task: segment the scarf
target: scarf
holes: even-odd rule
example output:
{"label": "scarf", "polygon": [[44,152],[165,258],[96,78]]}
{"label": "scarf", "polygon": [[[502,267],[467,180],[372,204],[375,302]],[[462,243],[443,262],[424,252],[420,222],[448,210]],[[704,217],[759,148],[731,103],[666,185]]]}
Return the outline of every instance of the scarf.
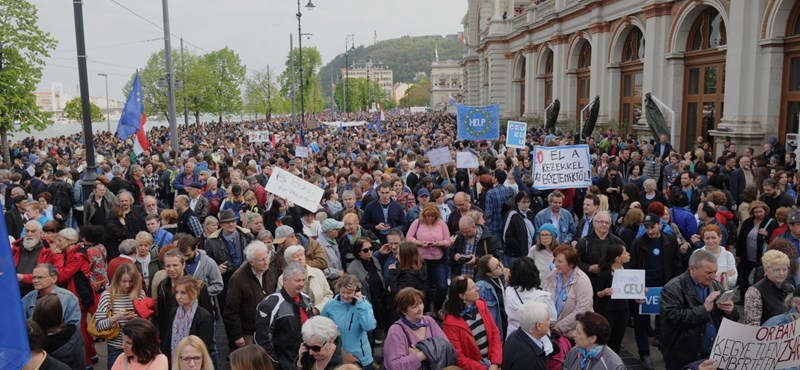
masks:
{"label": "scarf", "polygon": [[430,323],[429,325],[424,319],[420,319],[417,323],[413,323],[404,316],[402,318],[401,316],[401,321],[412,330],[416,330],[421,328],[424,327],[430,327]]}
{"label": "scarf", "polygon": [[326,201],[326,204],[329,208],[332,214],[335,215],[339,213],[339,212],[343,210],[343,205],[338,201],[333,201],[330,200]]}
{"label": "scarf", "polygon": [[593,348],[587,352],[584,348],[579,348],[579,357],[581,358],[580,369],[584,369],[587,368],[590,359],[595,359],[599,358],[602,354],[603,346],[598,345]]}
{"label": "scarf", "polygon": [[173,354],[180,340],[190,335],[190,330],[193,318],[198,306],[198,302],[196,299],[192,304],[190,311],[186,311],[183,306],[178,306],[172,326],[171,350]]}
{"label": "scarf", "polygon": [[475,305],[473,303],[472,305],[465,307],[460,314],[461,317],[465,320],[475,320],[476,318],[477,309]]}
{"label": "scarf", "polygon": [[347,234],[348,239],[351,244],[355,244],[357,240],[361,238],[361,236],[362,230],[360,226],[358,226],[356,232],[353,234]]}

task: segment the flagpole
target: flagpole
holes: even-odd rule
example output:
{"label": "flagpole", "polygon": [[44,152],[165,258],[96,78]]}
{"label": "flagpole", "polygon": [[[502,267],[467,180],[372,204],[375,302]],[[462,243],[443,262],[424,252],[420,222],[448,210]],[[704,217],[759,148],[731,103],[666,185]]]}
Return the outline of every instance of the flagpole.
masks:
{"label": "flagpole", "polygon": [[175,77],[173,72],[171,48],[171,36],[169,24],[169,19],[168,0],[162,0],[165,50],[165,60],[168,85],[168,114],[170,129],[170,140],[173,151],[179,151],[179,142],[176,118],[176,112],[175,93],[174,89],[175,85]]}
{"label": "flagpole", "polygon": [[93,133],[91,121],[91,109],[89,97],[88,74],[82,7],[82,0],[73,0],[73,4],[75,28],[80,89],[82,108],[82,116],[84,135],[84,148],[87,167],[84,172],[83,179],[81,184],[84,198],[88,197],[94,187],[97,175],[96,170]]}

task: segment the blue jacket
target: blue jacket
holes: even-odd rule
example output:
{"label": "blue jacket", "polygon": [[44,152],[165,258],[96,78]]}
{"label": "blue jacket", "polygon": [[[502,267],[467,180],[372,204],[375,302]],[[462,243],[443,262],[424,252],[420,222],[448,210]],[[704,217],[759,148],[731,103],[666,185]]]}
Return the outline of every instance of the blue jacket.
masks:
{"label": "blue jacket", "polygon": [[[475,285],[479,287],[479,297],[485,301],[490,312],[500,332],[501,338],[505,338],[504,332],[506,328],[502,321],[502,315],[505,311],[504,307],[501,307],[496,291],[490,282],[486,280],[480,280],[475,282]],[[503,284],[503,291],[505,291],[505,284]]]}
{"label": "blue jacket", "polygon": [[672,222],[677,225],[681,233],[685,240],[690,240],[692,235],[697,234],[698,230],[697,224],[697,220],[692,212],[684,208],[678,207],[673,207],[670,209],[672,217]]}
{"label": "blue jacket", "polygon": [[341,333],[342,343],[344,350],[357,357],[363,366],[369,365],[373,362],[372,349],[367,336],[367,332],[374,330],[377,325],[372,306],[366,298],[353,304],[343,302],[338,294],[332,300],[325,304],[321,315],[329,318],[335,322]]}
{"label": "blue jacket", "polygon": [[165,246],[171,244],[174,236],[163,228],[159,228],[157,234],[153,236],[154,242],[156,246],[159,250]]}
{"label": "blue jacket", "polygon": [[[572,240],[576,230],[576,227],[573,216],[568,210],[562,208],[559,212],[559,224],[558,239],[559,243],[570,243]],[[534,219],[534,226],[537,238],[542,225],[546,223],[551,223],[552,212],[548,206],[537,213]]]}

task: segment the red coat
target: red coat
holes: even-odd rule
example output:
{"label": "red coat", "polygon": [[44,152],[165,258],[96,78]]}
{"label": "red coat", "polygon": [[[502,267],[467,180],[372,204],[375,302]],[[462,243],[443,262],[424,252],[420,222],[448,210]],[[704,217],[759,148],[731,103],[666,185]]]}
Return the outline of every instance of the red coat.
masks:
{"label": "red coat", "polygon": [[[54,264],[54,257],[51,251],[50,246],[48,241],[44,239],[41,239],[42,248],[37,260],[36,264],[47,263]],[[24,238],[20,238],[12,243],[12,253],[15,267],[19,264],[20,252]],[[32,284],[32,274],[22,274],[24,275],[22,283],[27,284]]]}
{"label": "red coat", "polygon": [[[459,316],[447,313],[444,317],[443,331],[449,340],[453,345],[458,355],[458,359],[457,366],[466,370],[486,370],[486,367],[480,363],[481,357],[479,348],[468,325],[464,319]],[[503,355],[500,333],[483,299],[478,299],[475,304],[482,318],[487,335],[487,339],[489,344],[488,358],[492,364],[501,364]]]}
{"label": "red coat", "polygon": [[79,253],[76,251],[77,245],[73,245],[70,250],[65,253],[54,254],[54,264],[58,269],[57,285],[58,285],[72,292],[78,297],[80,297],[75,287],[73,277],[78,271],[82,271],[86,277],[90,276],[91,268],[91,262],[87,254],[83,253]]}

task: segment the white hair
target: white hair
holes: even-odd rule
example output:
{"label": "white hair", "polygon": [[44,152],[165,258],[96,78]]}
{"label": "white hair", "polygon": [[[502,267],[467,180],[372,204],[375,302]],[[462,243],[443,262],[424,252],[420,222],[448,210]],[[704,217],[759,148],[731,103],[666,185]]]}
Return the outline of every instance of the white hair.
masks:
{"label": "white hair", "polygon": [[296,254],[299,253],[304,253],[305,251],[304,247],[300,245],[295,245],[289,247],[285,249],[284,253],[284,257],[285,261],[291,261]]}
{"label": "white hair", "polygon": [[657,184],[656,180],[652,179],[646,179],[643,184],[643,187],[650,187],[654,189],[655,190],[657,190]]}
{"label": "white hair", "polygon": [[337,326],[330,318],[323,316],[315,316],[308,319],[302,327],[301,332],[303,340],[307,342],[314,338],[321,343],[326,343],[335,340],[339,335],[339,331]]}
{"label": "white hair", "polygon": [[65,228],[60,231],[57,235],[68,240],[72,242],[76,242],[79,240],[79,236],[78,232],[74,229],[70,228]]}
{"label": "white hair", "polygon": [[119,244],[118,249],[120,255],[125,255],[129,256],[135,253],[138,246],[138,242],[134,239],[125,239]]}
{"label": "white hair", "polygon": [[306,272],[305,267],[298,263],[290,263],[286,265],[283,271],[283,279],[284,281],[292,279],[296,274],[301,274],[302,276],[306,276]]}
{"label": "white hair", "polygon": [[547,321],[550,316],[548,307],[544,303],[531,301],[523,304],[518,311],[520,325],[519,327],[529,334],[536,323],[543,323]]}
{"label": "white hair", "polygon": [[265,252],[269,253],[269,249],[265,243],[256,240],[247,245],[244,250],[245,257],[247,261],[252,261],[255,257],[255,253],[260,250],[267,251]]}

